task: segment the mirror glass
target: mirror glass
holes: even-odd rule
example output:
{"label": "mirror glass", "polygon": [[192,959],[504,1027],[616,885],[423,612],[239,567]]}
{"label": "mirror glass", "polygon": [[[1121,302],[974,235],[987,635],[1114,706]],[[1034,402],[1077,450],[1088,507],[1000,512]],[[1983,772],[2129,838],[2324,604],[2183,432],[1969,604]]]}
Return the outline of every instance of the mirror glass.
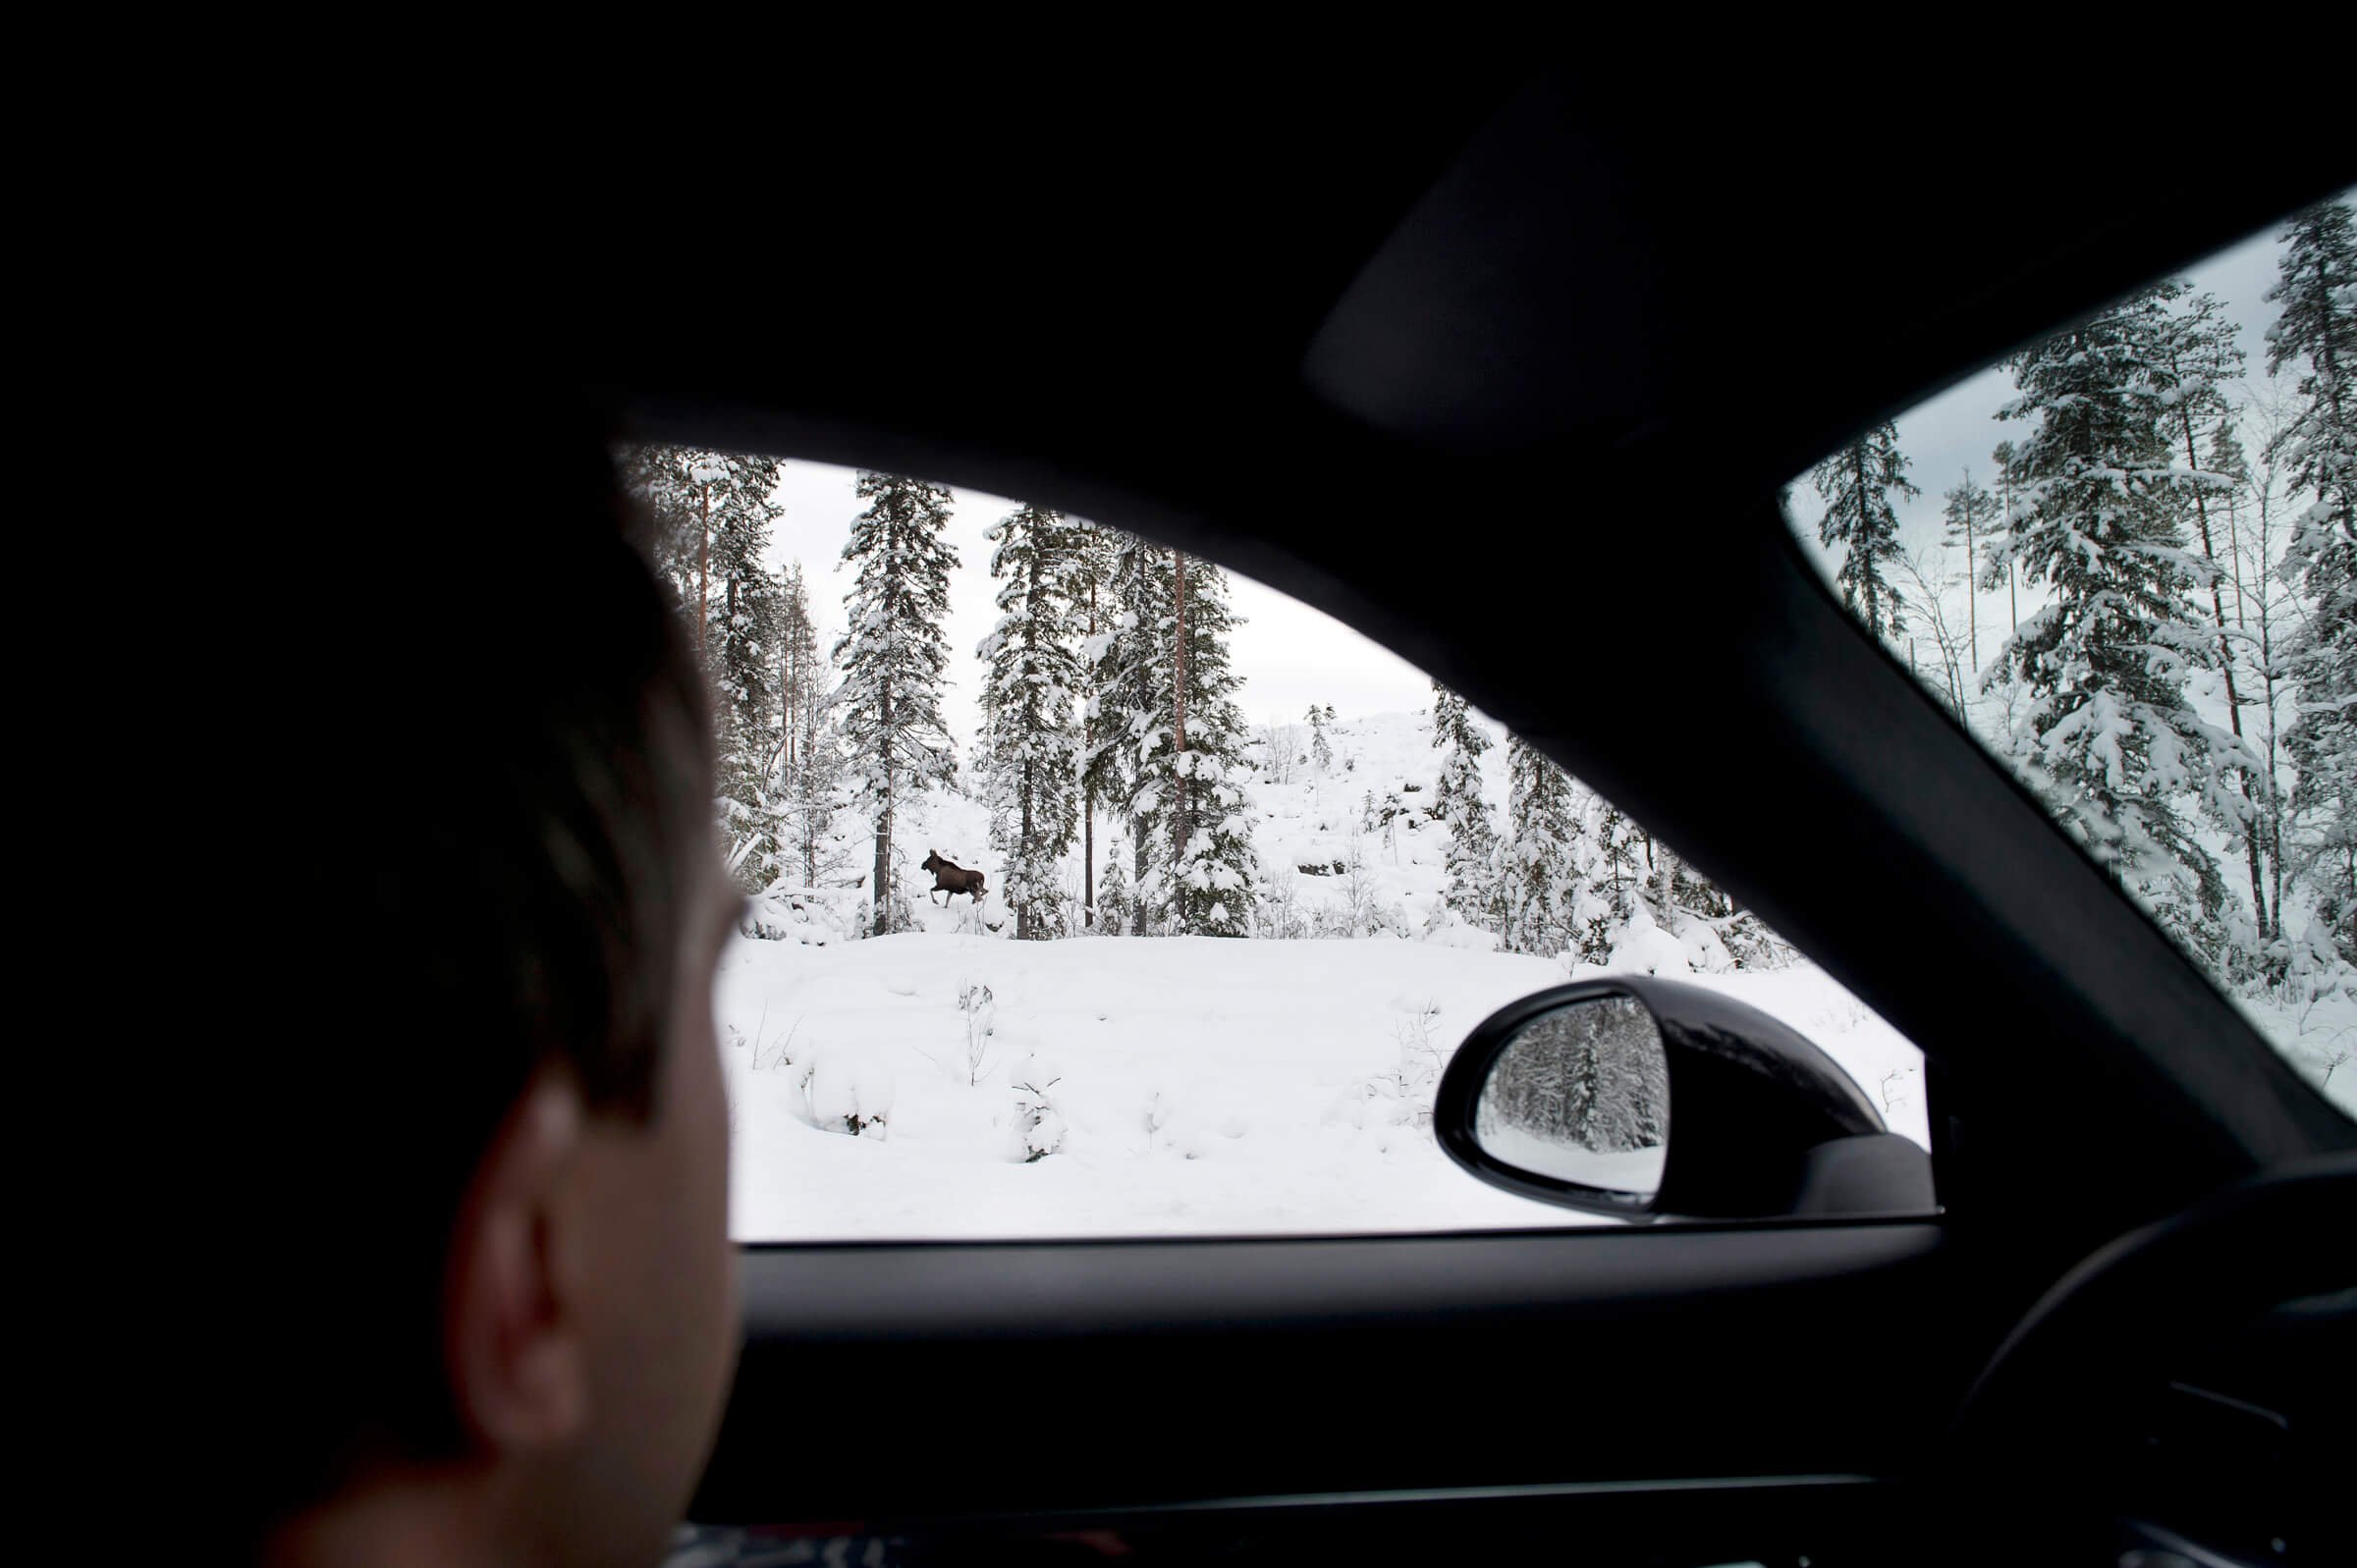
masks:
{"label": "mirror glass", "polygon": [[1665,1160],[1670,1112],[1667,1057],[1657,1024],[1649,1010],[1632,996],[1603,996],[1568,1003],[1522,1024],[1496,1057],[1475,1106],[1474,1137],[1485,1153],[1503,1163],[1538,1175],[1644,1199],[1658,1191]]}

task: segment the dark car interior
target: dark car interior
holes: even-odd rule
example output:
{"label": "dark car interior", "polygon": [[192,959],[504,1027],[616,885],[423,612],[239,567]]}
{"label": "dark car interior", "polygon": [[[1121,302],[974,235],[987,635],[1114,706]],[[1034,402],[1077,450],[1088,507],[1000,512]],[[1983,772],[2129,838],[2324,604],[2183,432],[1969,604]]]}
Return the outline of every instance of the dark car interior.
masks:
{"label": "dark car interior", "polygon": [[[759,1246],[743,1249],[746,1349],[693,1519],[773,1541],[886,1535],[924,1560],[1547,1560],[1606,1563],[2332,1561],[2324,1480],[2357,1451],[2357,1127],[2321,1098],[1839,606],[1788,537],[1778,491],[1836,443],[2109,298],[2248,234],[2357,179],[2342,104],[2289,101],[2267,154],[2205,138],[2110,163],[2097,189],[2036,154],[2107,133],[2102,110],[2055,103],[2025,145],[1965,65],[1878,91],[1874,129],[1777,73],[1723,69],[1502,71],[1397,80],[1269,66],[1218,84],[1065,80],[1046,97],[867,116],[849,91],[796,93],[765,128],[784,193],[728,209],[728,242],[686,255],[634,234],[567,258],[600,324],[567,345],[572,381],[633,436],[890,469],[1060,507],[1204,555],[1328,612],[1434,675],[1644,820],[1928,1054],[1936,1217],[1817,1213],[1599,1228],[1386,1237]],[[1015,1386],[1128,1391],[1122,1425],[1029,1412]],[[699,321],[775,316],[775,352],[721,354]],[[1685,704],[1603,676],[1632,645]]]}

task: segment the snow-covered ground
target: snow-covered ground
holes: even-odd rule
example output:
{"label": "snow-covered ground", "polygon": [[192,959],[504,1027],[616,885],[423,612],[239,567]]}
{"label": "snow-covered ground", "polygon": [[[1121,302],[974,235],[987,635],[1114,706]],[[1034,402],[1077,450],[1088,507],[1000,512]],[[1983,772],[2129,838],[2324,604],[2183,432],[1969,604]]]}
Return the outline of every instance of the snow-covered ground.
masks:
{"label": "snow-covered ground", "polygon": [[[945,931],[825,946],[740,941],[728,952],[718,986],[736,1146],[732,1231],[741,1240],[1346,1232],[1568,1224],[1579,1217],[1488,1188],[1449,1162],[1428,1127],[1437,1071],[1472,1026],[1501,1004],[1567,978],[1555,961],[1387,939],[1290,941],[1104,938],[1027,944]],[[1919,1054],[1821,972],[1806,968],[1698,978],[1792,1022],[1889,1105],[1893,1129],[1924,1140]],[[1036,1134],[1024,1105],[1047,1108]],[[1057,1152],[1026,1161],[1037,1143]]]}
{"label": "snow-covered ground", "polygon": [[[1388,934],[1357,939],[1087,938],[1016,944],[1000,900],[913,903],[923,931],[870,941],[737,941],[725,957],[717,993],[735,1126],[734,1233],[743,1241],[1353,1232],[1604,1223],[1500,1192],[1461,1172],[1439,1150],[1428,1121],[1439,1070],[1475,1023],[1507,1000],[1601,970],[1499,951],[1462,927],[1421,941],[1444,883],[1445,831],[1427,819],[1436,780],[1426,716],[1397,713],[1329,726],[1332,766],[1312,768],[1308,727],[1295,727],[1290,768],[1264,763],[1252,788],[1263,876],[1292,895],[1304,921],[1340,922],[1355,895]],[[1781,970],[1691,974],[1789,1022],[1844,1064],[1903,1134],[1926,1140],[1920,1054],[1824,973],[1804,963]],[[934,790],[904,813],[903,843],[993,872],[984,808],[957,792]],[[1616,964],[1676,975],[1726,963],[1705,928],[1678,936],[1647,928],[1626,940]],[[1506,767],[1494,751],[1484,772],[1503,814]],[[1387,798],[1403,806],[1387,833],[1379,819]],[[1098,824],[1099,865],[1112,851],[1107,824]]]}

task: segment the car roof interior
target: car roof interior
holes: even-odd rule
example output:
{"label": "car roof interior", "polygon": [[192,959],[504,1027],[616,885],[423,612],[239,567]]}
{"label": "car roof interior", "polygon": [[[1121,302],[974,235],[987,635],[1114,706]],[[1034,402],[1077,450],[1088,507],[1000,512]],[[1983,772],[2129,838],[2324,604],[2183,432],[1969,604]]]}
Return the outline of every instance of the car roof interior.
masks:
{"label": "car roof interior", "polygon": [[[1782,75],[1726,67],[1500,74],[1490,67],[1397,78],[1271,66],[1215,86],[1091,78],[879,120],[850,87],[791,93],[759,131],[777,165],[770,192],[709,183],[715,243],[686,255],[641,229],[565,259],[596,327],[565,343],[570,377],[630,434],[898,471],[1062,508],[1199,553],[1329,612],[1449,683],[1655,830],[1928,1053],[1941,1222],[1304,1241],[747,1248],[748,1350],[701,1509],[709,1517],[990,1512],[1497,1482],[1876,1474],[1859,1428],[1810,1396],[1809,1371],[1848,1352],[1824,1318],[1931,1348],[1876,1381],[1896,1416],[1873,1442],[1927,1443],[1965,1379],[2029,1301],[2090,1249],[2257,1169],[2353,1143],[2349,1124],[2254,1038],[2240,1016],[1837,605],[1786,535],[1779,491],[1827,451],[2073,316],[2249,234],[2350,181],[2346,142],[2285,133],[2264,160],[2222,141],[2119,161],[2099,191],[2038,171],[1969,69],[1876,90],[1882,134]],[[976,1347],[1016,1348],[1079,1385],[1232,1389],[1256,1420],[1210,1447],[1143,1422],[1132,1445],[1047,1432],[1019,1457],[997,1452],[984,1412],[1006,1407]],[[1582,1403],[1622,1413],[1537,1466],[1469,1432],[1453,1380],[1485,1355],[1610,1327],[1630,1354],[1584,1373]],[[901,1377],[938,1402],[934,1454],[874,1467],[812,1450],[765,1400],[841,1398],[848,1446],[894,1440],[860,1402]],[[1371,1432],[1364,1367],[1410,1348],[1431,1370],[1402,1401],[1443,1435],[1412,1457]],[[2057,109],[2040,137],[2110,135]],[[793,1503],[773,1481],[782,1448],[798,1453]],[[1748,1316],[1723,1324],[1697,1303],[1733,1294]],[[769,351],[746,354],[722,325],[764,333]]]}

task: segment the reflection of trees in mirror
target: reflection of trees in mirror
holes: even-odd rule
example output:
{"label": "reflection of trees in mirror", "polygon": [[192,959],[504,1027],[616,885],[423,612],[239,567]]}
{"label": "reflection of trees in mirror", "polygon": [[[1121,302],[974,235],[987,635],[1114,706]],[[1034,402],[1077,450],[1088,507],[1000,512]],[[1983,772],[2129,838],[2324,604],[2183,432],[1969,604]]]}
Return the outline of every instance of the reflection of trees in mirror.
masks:
{"label": "reflection of trees in mirror", "polygon": [[1647,1009],[1631,997],[1607,997],[1570,1004],[1532,1021],[1505,1048],[1481,1093],[1479,1117],[1554,1142],[1573,1144],[1600,1154],[1659,1147],[1666,1141],[1668,1118],[1667,1062],[1656,1024]]}

